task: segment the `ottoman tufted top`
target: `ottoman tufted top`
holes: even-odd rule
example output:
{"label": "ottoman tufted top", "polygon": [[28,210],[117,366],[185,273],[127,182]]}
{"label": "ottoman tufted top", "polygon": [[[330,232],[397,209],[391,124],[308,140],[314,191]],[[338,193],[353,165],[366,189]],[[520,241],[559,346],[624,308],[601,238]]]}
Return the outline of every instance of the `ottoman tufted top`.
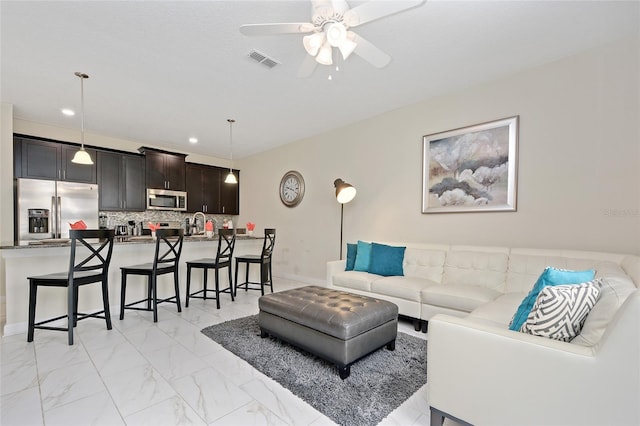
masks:
{"label": "ottoman tufted top", "polygon": [[398,307],[393,303],[386,301],[318,286],[308,286],[281,292],[268,294],[259,298],[259,306],[260,310],[286,319],[322,332],[340,339],[347,340],[392,320],[397,320],[398,312]]}

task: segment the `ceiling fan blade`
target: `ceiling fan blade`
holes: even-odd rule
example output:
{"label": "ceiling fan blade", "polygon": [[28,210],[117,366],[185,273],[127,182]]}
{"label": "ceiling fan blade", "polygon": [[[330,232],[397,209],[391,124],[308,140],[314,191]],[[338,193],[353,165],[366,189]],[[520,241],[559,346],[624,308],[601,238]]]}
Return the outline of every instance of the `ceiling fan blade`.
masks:
{"label": "ceiling fan blade", "polygon": [[377,68],[382,68],[389,64],[391,57],[371,43],[365,39],[354,33],[353,37],[353,41],[357,44],[353,52]]}
{"label": "ceiling fan blade", "polygon": [[307,78],[311,76],[315,70],[318,64],[314,57],[310,55],[306,55],[306,56],[299,69],[297,75],[298,78]]}
{"label": "ceiling fan blade", "polygon": [[346,0],[332,0],[331,2],[333,10],[338,13],[343,14],[347,11],[349,10],[349,6]]}
{"label": "ceiling fan blade", "polygon": [[350,9],[344,13],[344,22],[350,27],[355,27],[377,19],[391,15],[423,4],[426,0],[408,0],[382,1],[370,0],[365,3]]}
{"label": "ceiling fan blade", "polygon": [[304,23],[280,23],[258,24],[246,24],[240,26],[240,32],[245,35],[250,36],[275,35],[280,34],[291,34],[306,33],[314,31],[314,25],[305,21]]}

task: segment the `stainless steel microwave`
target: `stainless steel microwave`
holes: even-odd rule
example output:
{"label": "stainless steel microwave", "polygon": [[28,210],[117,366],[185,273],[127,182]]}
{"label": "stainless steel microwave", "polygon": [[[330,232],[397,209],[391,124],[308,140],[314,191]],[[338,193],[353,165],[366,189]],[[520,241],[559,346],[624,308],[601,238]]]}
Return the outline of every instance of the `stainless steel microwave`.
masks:
{"label": "stainless steel microwave", "polygon": [[170,190],[147,188],[146,206],[148,210],[162,210],[185,211],[187,210],[187,193],[183,191],[174,191]]}

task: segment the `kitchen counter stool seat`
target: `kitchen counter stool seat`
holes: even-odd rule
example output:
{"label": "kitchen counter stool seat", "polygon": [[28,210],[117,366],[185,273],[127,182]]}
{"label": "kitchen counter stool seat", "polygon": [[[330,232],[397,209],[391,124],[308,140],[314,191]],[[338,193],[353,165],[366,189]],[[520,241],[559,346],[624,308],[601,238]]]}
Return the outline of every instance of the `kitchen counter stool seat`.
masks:
{"label": "kitchen counter stool seat", "polygon": [[[124,319],[125,309],[145,311],[152,311],[154,323],[158,321],[157,304],[164,302],[176,303],[178,312],[181,312],[181,307],[179,291],[179,261],[181,253],[184,233],[183,229],[157,229],[156,234],[155,252],[153,262],[121,267],[121,289],[120,320]],[[147,277],[147,297],[134,302],[126,303],[127,275],[141,275]],[[157,276],[173,273],[175,295],[164,299],[157,299]],[[134,306],[142,303],[146,303],[145,307]]]}
{"label": "kitchen counter stool seat", "polygon": [[[236,237],[234,229],[220,229],[219,233],[217,253],[215,258],[205,258],[186,262],[187,266],[187,285],[185,306],[189,307],[189,298],[215,299],[217,308],[220,309],[220,293],[229,293],[232,301],[234,301],[232,272],[232,258],[234,250]],[[203,289],[190,293],[191,277],[192,268],[199,268],[203,269]],[[219,281],[219,271],[224,268],[228,268],[228,287],[220,290]],[[214,269],[215,273],[215,289],[208,289],[208,269]],[[206,295],[210,292],[215,293],[215,297]]]}
{"label": "kitchen counter stool seat", "polygon": [[[267,285],[273,293],[272,264],[272,256],[275,243],[276,230],[272,228],[265,229],[265,235],[262,250],[260,254],[256,255],[249,254],[236,257],[235,284],[234,294],[237,294],[237,288],[243,288],[246,290],[260,290],[262,295],[264,295],[264,289]],[[249,281],[249,267],[252,263],[260,265],[260,282],[253,282]],[[245,282],[238,284],[238,273],[239,265],[245,263]]]}
{"label": "kitchen counter stool seat", "polygon": [[[108,290],[108,272],[112,253],[115,230],[70,230],[70,255],[68,271],[38,276],[28,277],[29,283],[29,312],[27,341],[32,343],[34,336],[34,329],[40,329],[68,331],[68,345],[74,345],[73,328],[77,325],[77,321],[88,318],[95,318],[104,319],[108,330],[112,329],[109,305]],[[37,295],[37,288],[42,287],[67,287],[67,314],[41,321],[35,322]],[[78,301],[79,287],[93,283],[101,283],[102,290],[103,310],[98,312],[90,313],[78,313]],[[63,318],[67,318],[67,328],[44,325]],[[85,257],[78,257],[80,251],[88,251]],[[95,240],[99,243],[96,247],[91,240]]]}

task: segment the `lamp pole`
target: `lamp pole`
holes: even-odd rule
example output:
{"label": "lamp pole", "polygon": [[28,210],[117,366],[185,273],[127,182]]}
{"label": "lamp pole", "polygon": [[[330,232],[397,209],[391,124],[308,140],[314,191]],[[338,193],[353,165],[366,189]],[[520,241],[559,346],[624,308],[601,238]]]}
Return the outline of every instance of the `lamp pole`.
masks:
{"label": "lamp pole", "polygon": [[349,202],[355,197],[356,193],[356,189],[352,185],[345,182],[339,178],[334,181],[335,193],[337,202],[341,204],[340,229],[340,260],[342,260],[343,248],[343,218],[344,204]]}

